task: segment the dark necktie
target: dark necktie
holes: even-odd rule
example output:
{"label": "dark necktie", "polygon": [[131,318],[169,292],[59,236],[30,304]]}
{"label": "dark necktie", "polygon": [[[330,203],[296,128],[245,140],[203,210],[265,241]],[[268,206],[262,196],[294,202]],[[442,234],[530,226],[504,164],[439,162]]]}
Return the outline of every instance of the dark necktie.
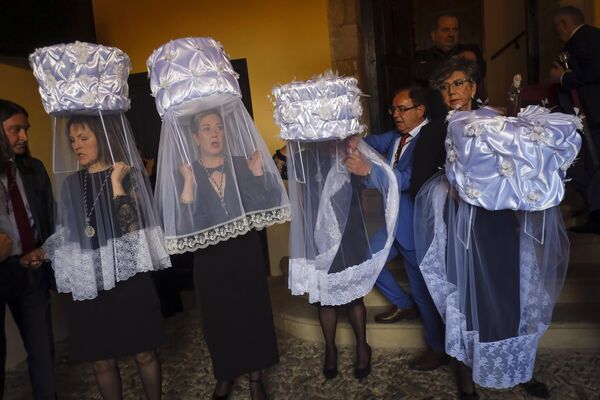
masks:
{"label": "dark necktie", "polygon": [[400,143],[398,147],[394,156],[393,168],[396,168],[397,165],[401,154],[402,153],[402,149],[406,143],[411,134],[407,133],[403,133],[401,137]]}
{"label": "dark necktie", "polygon": [[26,209],[13,172],[13,165],[9,164],[6,169],[7,183],[8,190],[13,209],[21,244],[22,254],[27,254],[35,248],[34,232],[30,224]]}

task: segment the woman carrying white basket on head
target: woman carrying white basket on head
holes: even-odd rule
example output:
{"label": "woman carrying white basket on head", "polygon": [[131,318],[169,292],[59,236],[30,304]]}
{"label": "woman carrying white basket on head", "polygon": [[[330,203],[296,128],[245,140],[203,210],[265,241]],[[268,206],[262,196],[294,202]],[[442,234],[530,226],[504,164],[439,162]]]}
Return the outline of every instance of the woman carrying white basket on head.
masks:
{"label": "woman carrying white basket on head", "polygon": [[201,313],[203,334],[210,352],[216,384],[212,398],[227,398],[236,377],[249,373],[252,399],[263,399],[267,396],[260,372],[278,362],[278,352],[261,244],[257,229],[289,220],[289,202],[283,184],[264,142],[242,102],[237,76],[221,45],[211,38],[185,38],[172,41],[155,50],[148,60],[151,88],[156,98],[157,109],[163,120],[159,153],[155,202],[165,231],[168,251],[172,254],[194,252],[194,284]]}
{"label": "woman carrying white basket on head", "polygon": [[58,291],[72,294],[69,309],[69,350],[71,361],[93,361],[96,382],[104,399],[119,399],[123,396],[117,358],[134,355],[147,399],[161,399],[161,369],[156,350],[164,340],[164,327],[157,294],[149,272],[171,266],[162,232],[152,207],[150,186],[146,176],[124,113],[129,107],[127,80],[130,64],[128,56],[116,48],[77,42],[72,44],[52,46],[36,50],[30,57],[34,74],[40,85],[40,93],[45,110],[51,115],[53,124],[53,168],[57,202],[55,233],[38,249],[24,256],[21,261],[26,267],[35,268],[46,258],[52,262]]}

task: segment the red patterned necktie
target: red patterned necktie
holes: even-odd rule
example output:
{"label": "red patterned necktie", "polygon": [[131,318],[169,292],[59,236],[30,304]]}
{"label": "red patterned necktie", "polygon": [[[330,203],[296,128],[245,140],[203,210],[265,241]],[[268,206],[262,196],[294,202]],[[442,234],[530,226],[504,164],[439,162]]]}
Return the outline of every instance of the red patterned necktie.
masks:
{"label": "red patterned necktie", "polygon": [[15,175],[13,171],[13,165],[9,164],[6,169],[7,183],[8,190],[13,209],[21,244],[22,254],[26,254],[35,249],[34,231],[31,226],[23,200],[15,178]]}
{"label": "red patterned necktie", "polygon": [[398,147],[394,156],[393,168],[396,168],[397,165],[402,152],[402,149],[406,143],[410,135],[409,133],[403,133],[401,137],[400,143]]}

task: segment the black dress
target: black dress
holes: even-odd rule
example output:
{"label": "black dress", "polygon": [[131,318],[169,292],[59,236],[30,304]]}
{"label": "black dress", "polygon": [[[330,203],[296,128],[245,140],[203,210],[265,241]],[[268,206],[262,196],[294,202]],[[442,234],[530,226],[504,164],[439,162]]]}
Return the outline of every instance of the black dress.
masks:
{"label": "black dress", "polygon": [[[75,362],[103,360],[133,355],[141,352],[154,350],[164,342],[165,335],[159,300],[150,273],[139,273],[128,279],[117,283],[113,289],[99,291],[97,297],[91,300],[75,301],[69,296],[68,316],[69,336],[69,351],[70,359]],[[111,185],[107,184],[104,188],[96,207],[99,212],[108,213],[113,216],[113,232],[122,232],[132,221],[130,213],[122,212],[132,205],[125,196],[113,200]],[[87,187],[102,187],[102,183],[110,171],[104,171],[91,174],[81,172],[68,178],[65,183],[72,199],[81,198],[80,190],[83,179],[87,179]],[[83,208],[80,203],[73,204],[71,220],[83,223]],[[86,192],[88,205],[93,204],[97,192]],[[99,248],[97,234],[89,244],[94,248]],[[91,223],[95,223],[95,217],[92,212]]]}
{"label": "black dress", "polygon": [[[220,381],[231,380],[243,374],[269,367],[277,363],[279,358],[264,260],[259,235],[254,229],[247,233],[194,252],[194,284],[201,313],[202,331],[210,352],[215,378]],[[211,215],[216,223],[238,213],[237,196],[233,185],[225,186],[224,204],[226,208]],[[238,180],[245,210],[252,210],[252,196],[245,196],[251,191],[245,189],[243,185],[253,179],[260,179],[264,184],[264,188],[258,192],[263,196],[268,195],[271,179],[267,177],[254,177],[249,174],[245,178]],[[210,210],[221,210],[221,204],[216,192],[206,190],[196,196],[204,202],[212,202],[214,206]],[[195,162],[194,169],[199,188],[211,186],[205,171]],[[243,173],[244,167],[238,164],[235,169],[237,174]]]}

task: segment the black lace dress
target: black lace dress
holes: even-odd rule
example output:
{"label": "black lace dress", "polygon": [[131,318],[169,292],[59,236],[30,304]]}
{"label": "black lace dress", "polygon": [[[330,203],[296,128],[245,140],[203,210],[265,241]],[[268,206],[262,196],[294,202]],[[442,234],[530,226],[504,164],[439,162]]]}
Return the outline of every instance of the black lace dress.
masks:
{"label": "black lace dress", "polygon": [[[165,335],[159,300],[150,273],[138,273],[127,280],[116,283],[113,289],[99,291],[97,298],[75,302],[69,294],[68,320],[69,324],[69,355],[73,362],[102,360],[127,356],[156,349],[164,340]],[[129,195],[113,198],[108,170],[92,174],[80,172],[68,178],[65,184],[71,192],[71,199],[81,199],[81,188],[85,180],[88,188],[98,188],[103,187],[101,191],[88,190],[86,194],[88,209],[98,199],[89,219],[92,226],[97,230],[100,218],[96,218],[95,213],[113,216],[103,220],[103,224],[113,225],[101,229],[119,235],[139,229],[136,206]],[[82,203],[73,204],[71,221],[84,224],[84,213]],[[88,243],[93,248],[98,248],[105,239],[95,235]],[[126,189],[132,185],[126,180],[123,185]],[[101,280],[101,272],[95,277]],[[102,185],[105,180],[108,184]]]}

